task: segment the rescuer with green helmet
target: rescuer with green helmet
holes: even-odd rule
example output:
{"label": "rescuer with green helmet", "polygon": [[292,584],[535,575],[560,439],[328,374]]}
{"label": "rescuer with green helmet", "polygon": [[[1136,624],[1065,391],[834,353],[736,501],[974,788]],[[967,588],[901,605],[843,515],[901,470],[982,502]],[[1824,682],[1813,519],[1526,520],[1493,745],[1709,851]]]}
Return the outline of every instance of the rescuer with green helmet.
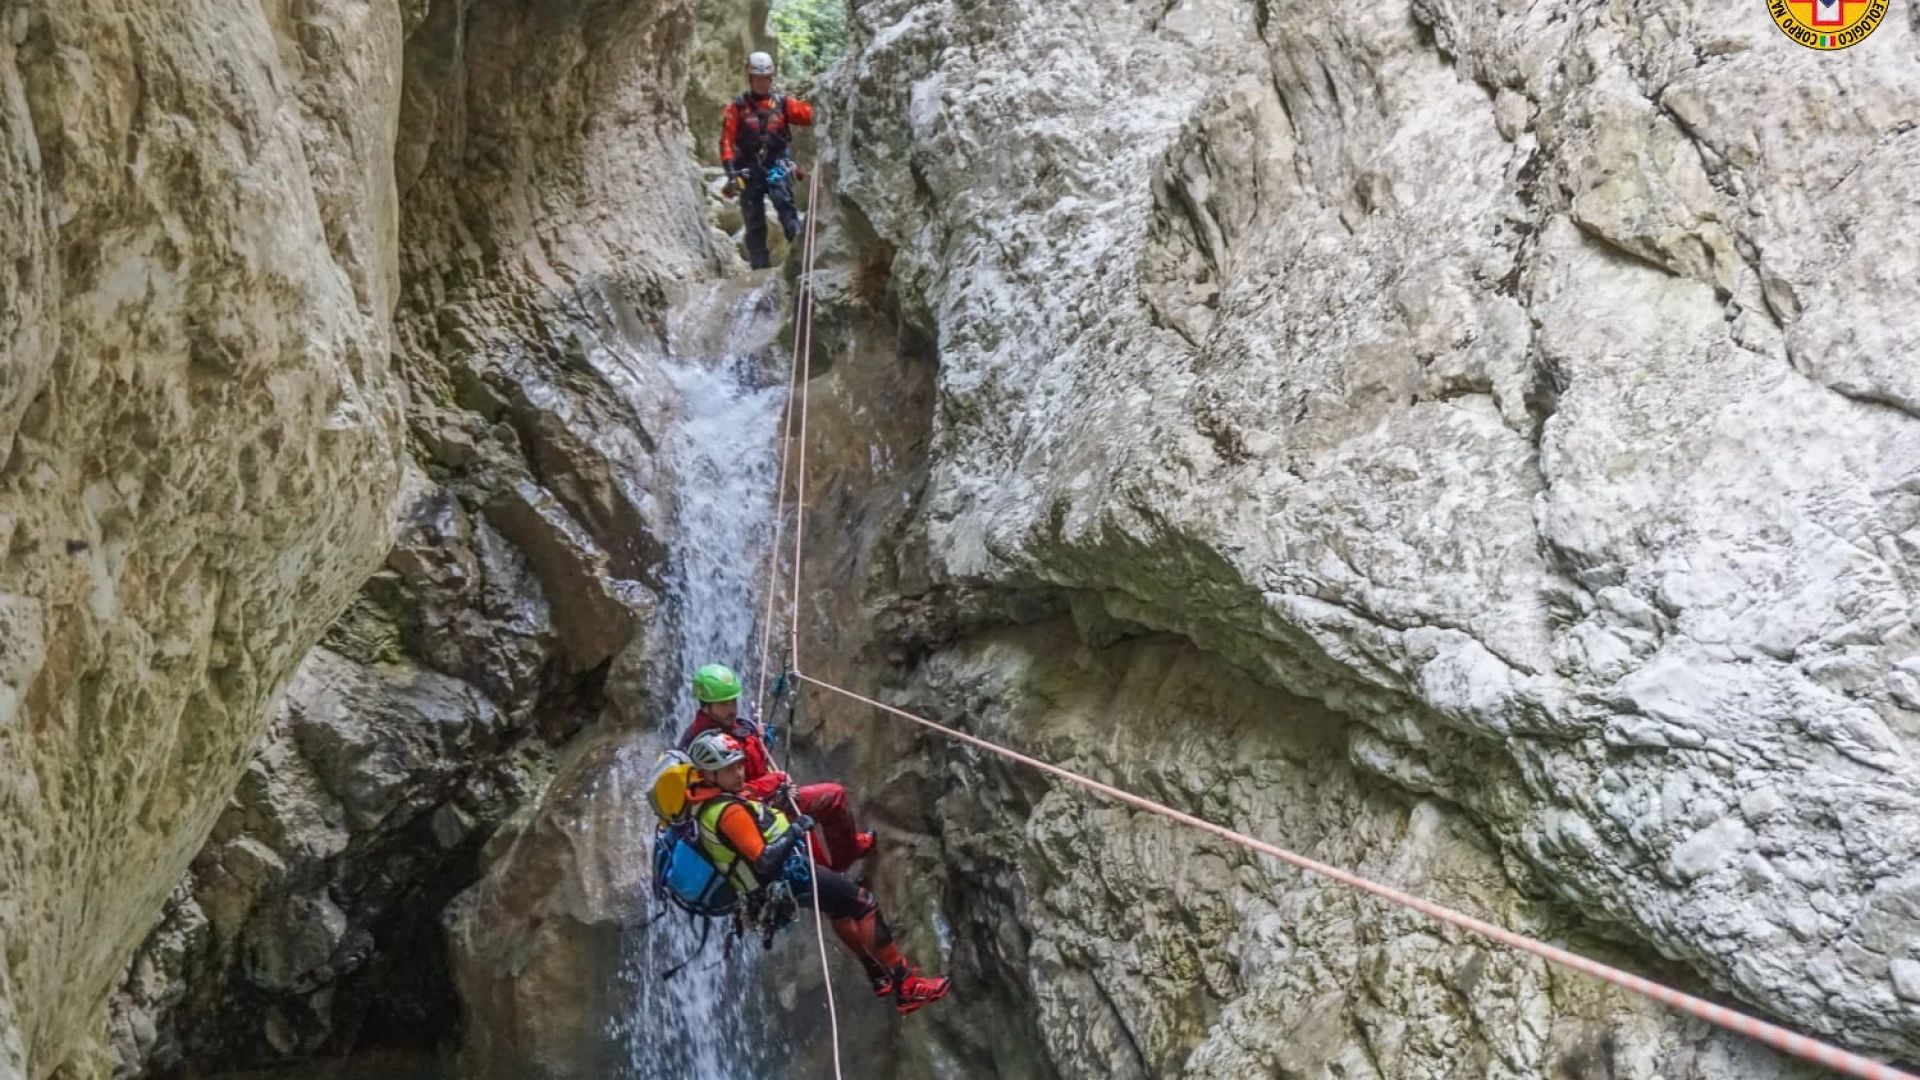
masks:
{"label": "rescuer with green helmet", "polygon": [[[699,736],[708,731],[722,731],[737,740],[744,752],[745,783],[741,793],[752,799],[770,802],[790,778],[774,769],[762,726],[740,713],[741,682],[735,672],[725,664],[711,663],[696,670],[692,686],[698,706],[697,713],[678,741],[682,751],[688,750]],[[874,834],[857,829],[844,786],[830,782],[800,786],[791,791],[799,812],[815,819],[820,827],[809,836],[816,862],[842,872],[873,848]]]}

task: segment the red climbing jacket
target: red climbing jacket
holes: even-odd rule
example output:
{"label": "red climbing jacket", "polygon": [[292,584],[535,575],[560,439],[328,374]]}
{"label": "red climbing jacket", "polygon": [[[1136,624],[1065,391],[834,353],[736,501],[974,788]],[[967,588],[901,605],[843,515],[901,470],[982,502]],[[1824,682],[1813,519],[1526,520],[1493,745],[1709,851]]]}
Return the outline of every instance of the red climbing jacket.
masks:
{"label": "red climbing jacket", "polygon": [[738,97],[724,109],[720,151],[721,161],[731,167],[745,168],[770,165],[786,157],[791,141],[791,126],[812,126],[813,108],[806,102],[778,94],[758,97],[749,92]]}

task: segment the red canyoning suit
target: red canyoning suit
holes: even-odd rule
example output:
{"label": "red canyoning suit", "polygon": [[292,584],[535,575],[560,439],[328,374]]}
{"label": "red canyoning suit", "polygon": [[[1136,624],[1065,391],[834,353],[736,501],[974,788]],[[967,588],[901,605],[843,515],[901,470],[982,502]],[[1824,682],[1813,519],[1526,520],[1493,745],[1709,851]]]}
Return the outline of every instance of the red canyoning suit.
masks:
{"label": "red canyoning suit", "polygon": [[791,144],[791,126],[812,126],[814,117],[811,105],[799,99],[780,94],[756,95],[748,91],[728,104],[723,111],[720,151],[721,161],[741,167],[769,164],[785,156]]}
{"label": "red canyoning suit", "polygon": [[809,103],[779,94],[757,95],[749,91],[728,104],[723,113],[720,156],[729,173],[738,176],[742,183],[740,201],[749,266],[762,269],[771,265],[767,242],[766,202],[772,201],[785,236],[791,242],[801,226],[790,179],[772,171],[789,156],[793,127],[813,125],[814,113]]}
{"label": "red canyoning suit", "polygon": [[[794,795],[799,811],[815,819],[820,828],[808,836],[815,862],[837,871],[845,871],[862,853],[857,829],[843,785],[828,782],[795,787]],[[729,724],[716,720],[702,708],[681,736],[678,744],[684,752],[701,733],[716,729],[737,738],[744,749],[746,785],[740,794],[765,803],[788,778],[784,772],[775,771],[759,724],[738,716]]]}

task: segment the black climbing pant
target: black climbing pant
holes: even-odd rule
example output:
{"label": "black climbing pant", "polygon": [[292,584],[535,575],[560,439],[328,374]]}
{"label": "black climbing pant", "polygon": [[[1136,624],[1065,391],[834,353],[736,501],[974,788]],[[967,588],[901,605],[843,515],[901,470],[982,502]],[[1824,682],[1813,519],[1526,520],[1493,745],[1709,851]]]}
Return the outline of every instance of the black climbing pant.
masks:
{"label": "black climbing pant", "polygon": [[779,180],[769,182],[767,169],[763,167],[749,167],[744,178],[744,186],[741,196],[741,206],[745,228],[745,241],[750,267],[757,269],[766,268],[771,265],[767,242],[767,224],[765,200],[772,200],[786,238],[790,241],[797,235],[800,227],[799,214],[795,206],[790,177],[783,175]]}
{"label": "black climbing pant", "polygon": [[[817,879],[821,913],[830,919],[851,918],[860,920],[878,909],[871,894],[852,878],[815,863],[814,874]],[[805,873],[790,875],[789,882],[794,896],[804,908],[812,905],[812,894]]]}

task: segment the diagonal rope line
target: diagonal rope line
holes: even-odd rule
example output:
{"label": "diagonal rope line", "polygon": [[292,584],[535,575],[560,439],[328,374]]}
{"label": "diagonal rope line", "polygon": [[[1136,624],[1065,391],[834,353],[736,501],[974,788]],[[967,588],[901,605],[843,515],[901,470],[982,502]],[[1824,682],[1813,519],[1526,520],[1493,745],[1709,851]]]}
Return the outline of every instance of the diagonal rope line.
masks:
{"label": "diagonal rope line", "polygon": [[1543,942],[1312,859],[957,730],[796,671],[795,677],[815,686],[907,720],[948,737],[1088,789],[1143,811],[1155,814],[1321,876],[1562,966],[1648,997],[1675,1010],[1755,1040],[1784,1053],[1863,1080],[1920,1080],[1918,1076]]}

